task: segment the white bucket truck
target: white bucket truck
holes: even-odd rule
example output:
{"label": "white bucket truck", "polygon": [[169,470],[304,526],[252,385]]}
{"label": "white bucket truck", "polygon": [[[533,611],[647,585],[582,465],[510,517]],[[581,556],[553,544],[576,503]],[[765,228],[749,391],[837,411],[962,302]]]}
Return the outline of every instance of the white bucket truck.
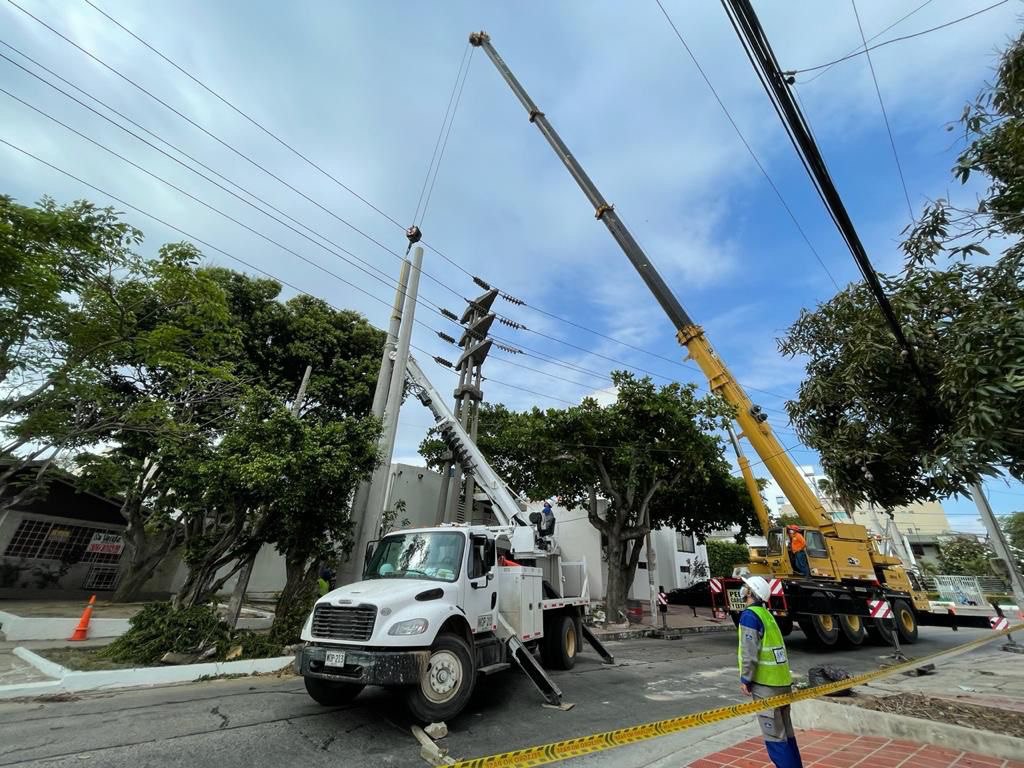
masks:
{"label": "white bucket truck", "polygon": [[[424,721],[446,720],[458,714],[468,703],[479,678],[519,666],[551,705],[567,709],[559,689],[542,668],[568,669],[573,666],[585,638],[609,664],[614,660],[582,622],[590,601],[585,562],[563,562],[551,524],[535,513],[525,522],[520,503],[486,461],[412,358],[408,359],[408,388],[434,413],[437,428],[466,473],[489,500],[499,526],[451,525],[393,532],[380,539],[366,556],[362,580],[336,589],[318,600],[304,627],[300,667],[309,695],[324,706],[351,702],[367,684],[402,689],[413,716]],[[538,651],[543,667],[533,656]]]}

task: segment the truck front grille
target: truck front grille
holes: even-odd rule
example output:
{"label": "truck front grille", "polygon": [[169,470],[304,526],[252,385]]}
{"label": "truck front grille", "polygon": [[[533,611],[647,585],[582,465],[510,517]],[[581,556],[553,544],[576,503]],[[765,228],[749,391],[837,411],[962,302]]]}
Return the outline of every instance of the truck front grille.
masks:
{"label": "truck front grille", "polygon": [[317,605],[314,611],[312,625],[312,636],[320,638],[339,640],[366,641],[370,639],[375,625],[376,607],[369,605],[361,605],[352,607],[327,605]]}

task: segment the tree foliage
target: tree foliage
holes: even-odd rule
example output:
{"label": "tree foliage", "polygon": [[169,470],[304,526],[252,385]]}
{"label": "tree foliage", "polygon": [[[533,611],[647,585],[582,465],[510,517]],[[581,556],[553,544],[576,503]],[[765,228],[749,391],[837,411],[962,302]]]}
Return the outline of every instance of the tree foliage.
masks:
{"label": "tree foliage", "polygon": [[[904,240],[905,266],[900,274],[880,277],[927,379],[919,382],[895,343],[866,285],[853,284],[813,311],[804,311],[779,345],[785,354],[806,356],[808,374],[795,400],[786,406],[803,442],[818,452],[840,498],[890,507],[967,492],[971,484],[1006,469],[1014,478],[1024,479],[1024,252],[1024,42],[1019,38],[1004,52],[994,84],[964,110],[961,120],[965,144],[953,172],[962,183],[977,174],[988,179],[988,187],[975,206],[964,208],[942,199],[930,204]],[[992,246],[1003,247],[997,259],[988,254]]]}
{"label": "tree foliage", "polygon": [[993,574],[989,561],[993,555],[990,549],[973,537],[965,536],[944,538],[940,542],[939,567],[943,575],[989,576]]}
{"label": "tree foliage", "polygon": [[733,542],[717,540],[709,540],[705,543],[707,550],[709,575],[713,577],[731,577],[735,566],[748,563],[750,559],[748,546]]}
{"label": "tree foliage", "polygon": [[[638,379],[625,372],[613,372],[618,399],[606,407],[591,398],[574,407],[516,413],[502,406],[486,406],[481,410],[479,446],[515,491],[531,498],[557,497],[563,506],[586,508],[590,522],[603,534],[608,571],[607,599],[610,616],[625,610],[626,596],[642,552],[644,536],[653,528],[667,526],[698,535],[739,523],[747,530],[756,528],[752,504],[741,479],[731,476],[721,440],[712,433],[731,412],[723,402],[713,397],[698,398],[692,385],[671,384],[659,389],[648,378]],[[433,465],[439,464],[443,451],[439,441],[427,440],[420,449]]]}

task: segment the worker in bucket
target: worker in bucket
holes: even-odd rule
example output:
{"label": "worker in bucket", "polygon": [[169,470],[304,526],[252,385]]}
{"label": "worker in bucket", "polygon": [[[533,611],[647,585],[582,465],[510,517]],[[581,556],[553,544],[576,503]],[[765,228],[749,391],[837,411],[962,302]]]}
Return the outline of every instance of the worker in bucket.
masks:
{"label": "worker in bucket", "polygon": [[805,576],[811,576],[810,569],[806,551],[806,541],[798,526],[790,524],[787,528],[789,539],[789,548],[792,556],[791,559],[795,570],[799,573]]}
{"label": "worker in bucket", "polygon": [[[738,653],[741,691],[757,700],[791,692],[792,678],[783,637],[775,620],[767,608],[770,596],[770,584],[760,576],[743,577],[744,586],[740,590],[746,606],[739,619],[739,648]],[[802,768],[802,762],[791,719],[790,705],[758,712],[757,719],[765,742],[768,755],[777,768]]]}

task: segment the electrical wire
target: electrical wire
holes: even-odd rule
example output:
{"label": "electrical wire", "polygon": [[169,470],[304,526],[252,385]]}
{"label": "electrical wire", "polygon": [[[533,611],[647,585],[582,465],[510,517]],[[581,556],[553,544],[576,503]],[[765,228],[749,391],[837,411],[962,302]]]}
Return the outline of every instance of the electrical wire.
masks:
{"label": "electrical wire", "polygon": [[920,366],[912,346],[907,339],[834,183],[819,149],[814,141],[802,112],[789,91],[777,59],[749,0],[720,0],[747,56],[781,120],[795,149],[826,209],[845,241],[906,361],[925,391],[933,389]]}
{"label": "electrical wire", "polygon": [[[849,54],[826,63],[810,67],[785,71],[785,75],[796,75],[819,70],[825,70],[844,61],[894,43],[912,39],[936,31],[940,30],[975,17],[1010,2],[1008,0],[1000,0],[1000,1],[965,16],[950,21],[940,25],[911,34],[894,38],[870,47],[865,44]],[[925,3],[893,24],[874,37],[877,37],[903,20],[924,7]],[[823,72],[807,80],[805,84],[821,76]]]}
{"label": "electrical wire", "polygon": [[769,174],[743,133],[700,63],[663,5],[661,0],[655,0],[665,18],[711,92],[749,154],[759,169],[817,261],[828,276],[836,290],[840,290],[839,285],[795,215],[793,211],[772,178]]}
{"label": "electrical wire", "polygon": [[[258,129],[273,139],[279,144],[343,189],[350,193],[373,210],[404,231],[405,227],[394,218],[352,189],[283,139],[264,125],[195,75],[180,65],[153,45],[130,29],[90,0],[84,0],[87,4],[141,44],[202,88]],[[130,80],[121,73],[104,62],[100,61],[95,55],[81,47],[52,27],[20,6],[12,0],[7,0],[14,6],[59,37],[99,63],[106,68],[161,104],[165,107],[211,136],[209,132],[173,108]],[[553,313],[532,305],[527,305],[532,309],[561,322],[585,331],[628,348],[657,358],[685,368],[696,369],[696,366],[689,366],[681,362],[621,341],[611,336],[600,332]],[[471,272],[466,269],[460,264],[449,257],[438,248],[424,240],[420,243],[469,277],[474,277]],[[427,272],[423,272],[426,277],[450,290],[450,286],[445,282],[439,280]],[[401,259],[399,254],[374,240],[370,238],[373,242]],[[784,396],[762,390],[751,390],[759,391],[784,400]],[[802,235],[813,252],[814,248],[806,234],[801,230]],[[800,226],[791,210],[786,207],[799,230]],[[776,192],[785,207],[785,202],[776,188]],[[456,99],[456,105],[461,96],[461,86]],[[625,363],[615,360],[616,364],[632,367]],[[220,144],[226,144],[218,137],[214,137]],[[462,87],[465,83],[465,74],[462,81]],[[465,70],[468,76],[468,63]],[[450,133],[451,127],[449,123],[448,132]],[[726,109],[727,117],[731,118]],[[563,340],[555,338],[560,343]],[[441,128],[444,130],[444,121]],[[435,152],[438,147],[435,143]],[[734,127],[739,131],[734,122]],[[768,182],[772,183],[770,177]],[[343,221],[348,226],[352,226]],[[723,111],[725,108],[722,103]],[[421,190],[421,199],[423,195]],[[460,72],[462,68],[460,64]]]}
{"label": "electrical wire", "polygon": [[864,51],[868,64],[889,140],[908,210],[909,219],[912,224],[915,219],[914,213],[902,166],[897,149],[893,133],[881,93],[872,59],[868,47],[862,24],[856,4],[856,0],[850,0],[857,23],[859,32],[864,45]]}

